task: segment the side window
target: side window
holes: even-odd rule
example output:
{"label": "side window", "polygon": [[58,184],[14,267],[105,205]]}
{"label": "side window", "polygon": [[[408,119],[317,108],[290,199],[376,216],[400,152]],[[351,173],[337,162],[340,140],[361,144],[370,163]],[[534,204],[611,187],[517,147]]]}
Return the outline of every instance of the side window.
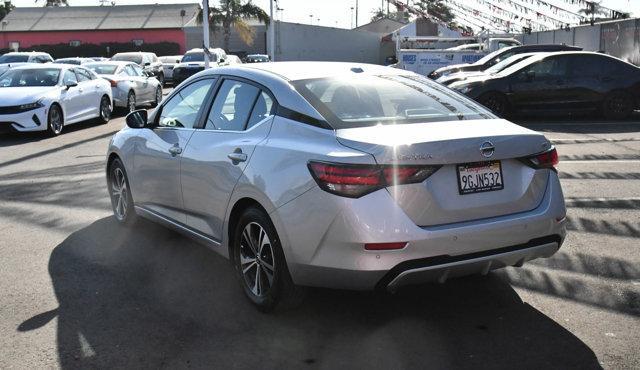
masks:
{"label": "side window", "polygon": [[247,124],[247,129],[251,128],[272,114],[273,105],[273,101],[269,95],[262,91],[259,96],[254,105],[251,115]]}
{"label": "side window", "polygon": [[225,130],[240,131],[244,130],[253,106],[260,91],[257,87],[242,82],[231,80],[225,80],[221,86],[217,94],[210,111],[206,122],[205,129],[216,130]]}
{"label": "side window", "polygon": [[70,70],[68,70],[64,72],[63,83],[64,85],[77,84],[78,81],[74,72]]}
{"label": "side window", "polygon": [[606,73],[604,66],[599,58],[595,58],[590,56],[585,57],[577,55],[570,58],[571,72],[572,76],[578,78],[592,78],[597,77],[603,73]]}
{"label": "side window", "polygon": [[87,69],[80,67],[75,69],[77,70],[75,71],[83,73],[83,75],[85,75],[91,80],[97,79],[96,78],[96,77],[93,73],[93,72]]}
{"label": "side window", "polygon": [[158,122],[160,127],[170,127],[193,128],[196,123],[198,113],[205,99],[208,92],[216,80],[206,79],[195,82],[185,87],[167,101],[163,106]]}
{"label": "side window", "polygon": [[91,80],[91,75],[81,68],[76,68],[75,71],[78,81],[78,82],[82,82]]}
{"label": "side window", "polygon": [[143,70],[140,66],[136,65],[132,65],[132,67],[134,71],[134,76],[142,76],[144,75]]}
{"label": "side window", "polygon": [[525,69],[524,73],[533,73],[535,81],[544,80],[558,78],[562,78],[566,76],[567,64],[567,58],[557,57],[555,58],[548,58],[529,66]]}
{"label": "side window", "polygon": [[128,65],[124,67],[124,71],[127,75],[132,76],[137,76],[137,75],[132,65]]}

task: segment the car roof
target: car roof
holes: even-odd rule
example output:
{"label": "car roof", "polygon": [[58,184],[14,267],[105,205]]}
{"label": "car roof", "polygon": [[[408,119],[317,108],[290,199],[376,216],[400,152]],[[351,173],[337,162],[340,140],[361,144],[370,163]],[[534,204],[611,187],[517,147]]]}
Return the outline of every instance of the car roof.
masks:
{"label": "car roof", "polygon": [[132,62],[126,61],[116,61],[107,60],[103,61],[96,61],[89,63],[85,64],[88,66],[89,65],[111,65],[122,66],[131,64],[135,65],[137,64]]}
{"label": "car roof", "polygon": [[336,62],[316,62],[293,61],[289,62],[275,62],[245,65],[241,67],[221,67],[224,68],[243,68],[260,70],[280,77],[291,81],[307,79],[334,77],[342,75],[355,73],[367,75],[406,75],[411,73],[404,70],[378,65],[362,63]]}
{"label": "car roof", "polygon": [[15,66],[13,69],[17,70],[18,69],[49,69],[53,68],[58,69],[70,69],[78,67],[80,66],[75,65],[64,64],[50,63],[42,64],[36,63],[26,63],[28,64],[23,64]]}

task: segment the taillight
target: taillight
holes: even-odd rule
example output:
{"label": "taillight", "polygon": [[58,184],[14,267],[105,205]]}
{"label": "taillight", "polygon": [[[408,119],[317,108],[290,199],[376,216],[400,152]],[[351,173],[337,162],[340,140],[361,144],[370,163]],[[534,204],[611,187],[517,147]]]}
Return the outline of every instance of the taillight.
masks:
{"label": "taillight", "polygon": [[407,242],[393,242],[389,243],[367,243],[364,245],[364,249],[367,250],[374,250],[378,251],[385,250],[394,250],[403,249],[407,244]]}
{"label": "taillight", "polygon": [[554,168],[559,162],[557,151],[554,147],[549,150],[529,157],[524,158],[523,161],[530,166],[537,169],[550,168]]}
{"label": "taillight", "polygon": [[379,189],[390,186],[397,185],[422,182],[442,166],[416,165],[371,165],[349,164],[318,162],[310,161],[308,166],[313,177],[320,187],[327,192],[346,197],[357,198]]}
{"label": "taillight", "polygon": [[108,80],[110,83],[111,87],[117,87],[118,81],[108,79],[110,80]]}

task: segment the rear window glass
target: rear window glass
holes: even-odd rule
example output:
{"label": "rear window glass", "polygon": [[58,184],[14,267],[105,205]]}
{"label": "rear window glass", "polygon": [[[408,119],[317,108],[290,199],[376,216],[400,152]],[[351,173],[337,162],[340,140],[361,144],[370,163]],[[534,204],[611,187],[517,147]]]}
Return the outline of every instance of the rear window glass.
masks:
{"label": "rear window glass", "polygon": [[182,59],[182,62],[199,62],[204,61],[204,53],[188,53],[187,55],[186,53]]}
{"label": "rear window glass", "polygon": [[115,61],[127,61],[132,62],[138,64],[142,64],[142,55],[136,54],[115,54],[111,59]]}
{"label": "rear window glass", "polygon": [[370,126],[381,124],[387,125],[441,121],[482,119],[495,118],[490,112],[465,97],[420,76],[408,76],[388,75],[384,76],[358,75],[347,77],[303,80],[292,82],[296,88],[327,120],[331,126],[337,129]]}
{"label": "rear window glass", "polygon": [[115,72],[118,66],[117,65],[101,64],[88,64],[90,65],[85,65],[85,67],[100,75],[110,75],[115,74]]}

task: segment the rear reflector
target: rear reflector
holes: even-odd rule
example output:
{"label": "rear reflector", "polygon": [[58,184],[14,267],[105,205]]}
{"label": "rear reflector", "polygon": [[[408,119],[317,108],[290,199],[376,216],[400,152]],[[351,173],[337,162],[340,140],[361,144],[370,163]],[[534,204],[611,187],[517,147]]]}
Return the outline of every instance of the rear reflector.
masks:
{"label": "rear reflector", "polygon": [[548,168],[552,168],[558,164],[559,160],[557,151],[554,147],[549,150],[523,159],[526,164],[532,167],[537,169]]}
{"label": "rear reflector", "polygon": [[422,182],[442,166],[416,165],[399,165],[395,166],[387,165],[371,165],[349,164],[322,162],[317,162],[311,161],[308,165],[310,171],[313,177],[321,188],[326,191],[338,195],[348,197],[357,198],[374,191],[389,186]]}
{"label": "rear reflector", "polygon": [[394,242],[392,243],[368,243],[364,245],[365,250],[378,250],[376,251],[385,250],[396,250],[404,248],[407,244],[407,242]]}

